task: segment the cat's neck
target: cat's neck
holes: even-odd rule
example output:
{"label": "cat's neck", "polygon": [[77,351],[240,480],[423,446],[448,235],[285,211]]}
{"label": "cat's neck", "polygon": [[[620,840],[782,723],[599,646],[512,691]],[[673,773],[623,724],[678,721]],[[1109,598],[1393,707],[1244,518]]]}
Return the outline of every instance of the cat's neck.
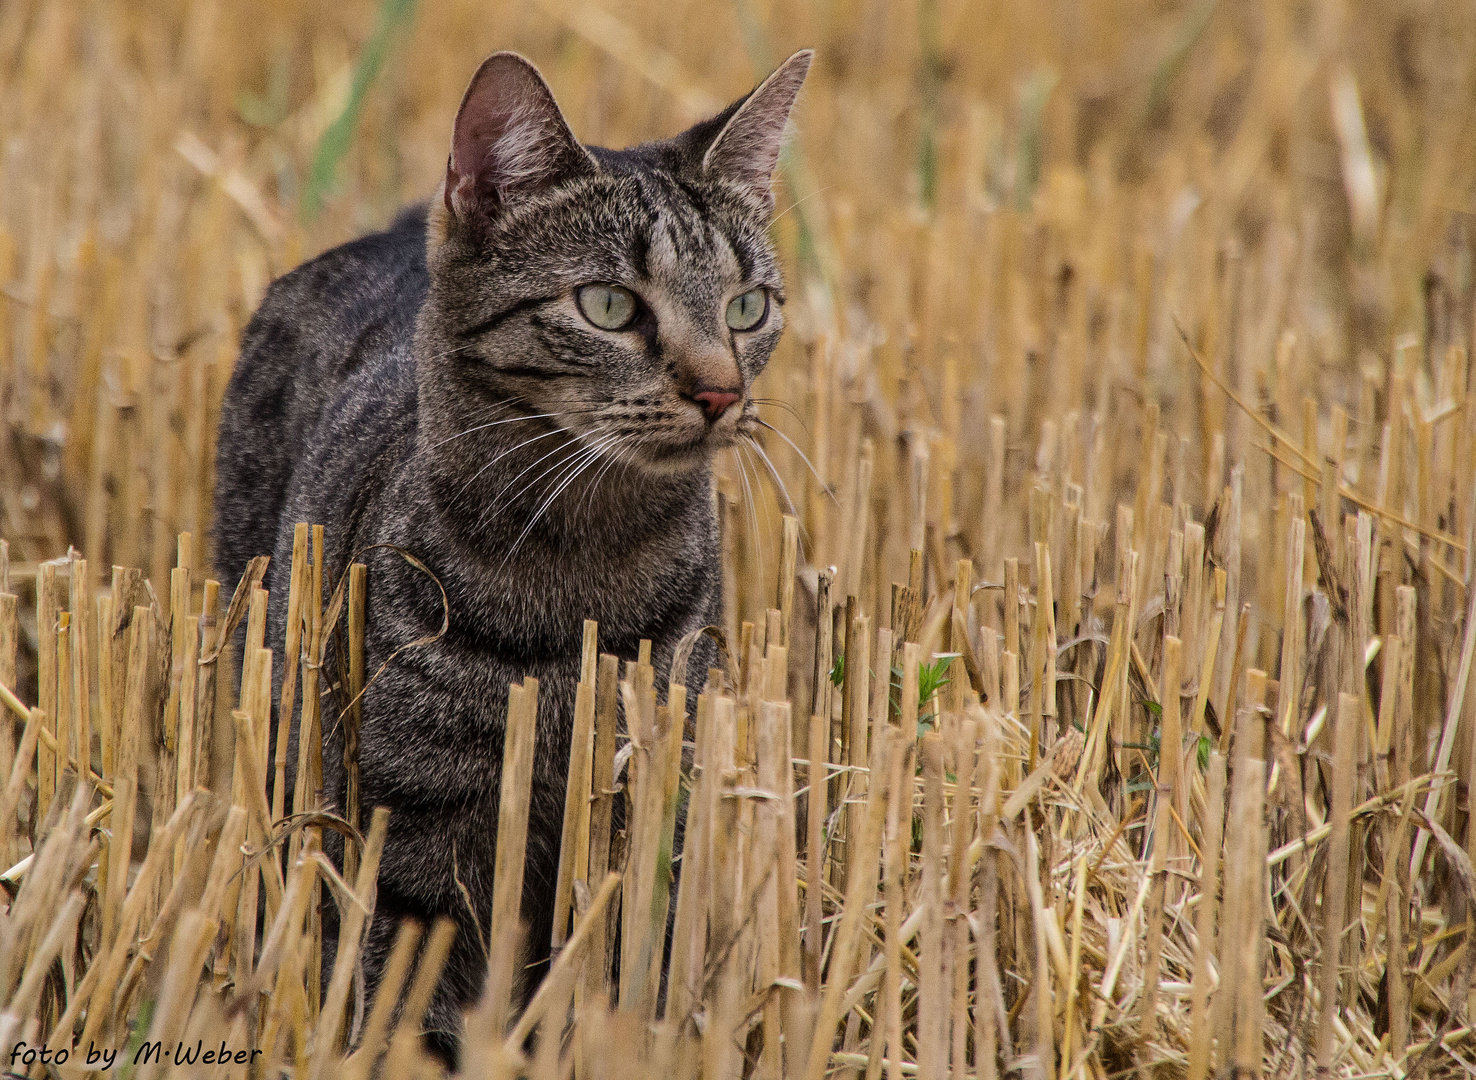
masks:
{"label": "cat's neck", "polygon": [[[709,610],[718,548],[709,469],[668,477],[652,476],[633,463],[601,457],[581,470],[581,443],[556,429],[531,430],[539,420],[524,424],[510,423],[437,446],[447,435],[419,434],[413,475],[425,478],[412,512],[396,527],[405,545],[423,554],[453,601],[453,623],[458,632],[491,642],[499,649],[528,650],[531,642],[556,639],[588,617],[600,621],[602,640],[630,645]],[[567,654],[578,656],[571,638]]]}
{"label": "cat's neck", "polygon": [[567,556],[607,558],[640,551],[710,515],[710,471],[707,467],[673,474],[657,474],[635,459],[628,449],[578,436],[558,426],[553,419],[507,405],[479,417],[438,423],[435,409],[425,415],[417,438],[416,463],[443,526],[454,531],[462,542],[484,550],[507,553],[556,552]]}

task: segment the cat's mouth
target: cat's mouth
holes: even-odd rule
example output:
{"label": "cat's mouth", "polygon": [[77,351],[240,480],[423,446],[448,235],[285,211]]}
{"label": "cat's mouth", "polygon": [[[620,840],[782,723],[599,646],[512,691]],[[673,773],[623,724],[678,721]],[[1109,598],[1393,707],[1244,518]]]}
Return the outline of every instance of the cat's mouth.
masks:
{"label": "cat's mouth", "polygon": [[721,428],[714,427],[686,437],[658,438],[643,442],[640,455],[660,474],[686,471],[705,465],[718,452],[736,444],[739,438],[736,429],[725,425]]}
{"label": "cat's mouth", "polygon": [[666,475],[689,471],[704,466],[718,453],[737,444],[741,439],[748,418],[739,415],[735,421],[726,417],[714,424],[701,419],[695,424],[673,424],[663,430],[651,431],[635,442],[636,454],[654,473]]}
{"label": "cat's mouth", "polygon": [[590,459],[608,459],[622,467],[653,476],[673,476],[704,468],[719,452],[734,447],[752,434],[758,422],[752,401],[745,390],[741,399],[713,420],[691,399],[617,401],[602,405],[561,404],[544,406],[558,427],[572,434],[586,449]]}

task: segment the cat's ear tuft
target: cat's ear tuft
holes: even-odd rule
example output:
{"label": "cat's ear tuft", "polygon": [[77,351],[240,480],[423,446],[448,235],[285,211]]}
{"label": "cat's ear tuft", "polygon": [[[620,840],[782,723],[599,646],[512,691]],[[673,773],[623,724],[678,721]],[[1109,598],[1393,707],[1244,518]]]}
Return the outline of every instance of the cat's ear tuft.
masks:
{"label": "cat's ear tuft", "polygon": [[495,217],[509,201],[520,194],[544,188],[597,168],[594,159],[573,135],[543,77],[530,62],[513,52],[499,52],[486,59],[471,79],[456,117],[445,185],[445,207],[460,221]]}
{"label": "cat's ear tuft", "polygon": [[799,91],[811,66],[814,51],[806,49],[793,54],[737,106],[705,152],[702,164],[704,174],[724,178],[747,187],[771,208],[773,204],[772,179],[777,166],[787,122]]}

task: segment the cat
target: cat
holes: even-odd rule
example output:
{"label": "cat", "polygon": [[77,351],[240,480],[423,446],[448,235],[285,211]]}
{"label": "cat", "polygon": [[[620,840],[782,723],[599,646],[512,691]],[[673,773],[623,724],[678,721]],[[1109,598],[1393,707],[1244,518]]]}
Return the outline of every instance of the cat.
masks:
{"label": "cat", "polygon": [[[583,619],[598,619],[600,650],[634,660],[641,639],[650,639],[658,686],[666,683],[675,645],[693,629],[722,622],[720,556],[710,468],[715,453],[749,436],[758,422],[750,389],[779,341],[785,291],[768,232],[781,139],[813,54],[798,51],[746,97],[674,138],[616,151],[579,143],[537,68],[513,52],[491,55],[474,74],[455,119],[445,181],[430,203],[404,211],[387,230],[332,249],[275,281],[247,328],[220,413],[214,531],[216,569],[233,582],[253,555],[270,552],[268,641],[283,641],[294,523],[324,524],[329,568],[336,575],[356,556],[369,563],[366,670],[374,673],[399,646],[440,630],[446,593],[450,627],[436,642],[399,653],[362,698],[360,821],[377,805],[392,810],[375,911],[362,956],[372,993],[401,918],[451,917],[459,930],[425,1021],[432,1050],[453,1059],[463,1016],[484,982],[508,684],[531,675],[541,680],[522,915],[531,965],[547,956]],[[343,810],[342,737],[330,699],[325,705],[324,792],[329,809]],[[693,702],[712,653],[698,650],[688,667]],[[436,580],[385,546],[413,553]]]}

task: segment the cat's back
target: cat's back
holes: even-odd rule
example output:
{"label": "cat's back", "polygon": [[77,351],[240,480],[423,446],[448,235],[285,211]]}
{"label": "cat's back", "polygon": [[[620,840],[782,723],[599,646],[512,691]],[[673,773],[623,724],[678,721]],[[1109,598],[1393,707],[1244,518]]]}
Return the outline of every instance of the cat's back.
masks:
{"label": "cat's back", "polygon": [[348,377],[367,368],[387,365],[396,353],[403,357],[428,286],[425,252],[425,207],[404,211],[386,231],[366,236],[323,253],[275,281],[242,336],[241,351],[222,405],[218,444],[215,507],[215,565],[228,583],[237,579],[251,556],[272,552],[294,467],[309,452],[324,409]]}

